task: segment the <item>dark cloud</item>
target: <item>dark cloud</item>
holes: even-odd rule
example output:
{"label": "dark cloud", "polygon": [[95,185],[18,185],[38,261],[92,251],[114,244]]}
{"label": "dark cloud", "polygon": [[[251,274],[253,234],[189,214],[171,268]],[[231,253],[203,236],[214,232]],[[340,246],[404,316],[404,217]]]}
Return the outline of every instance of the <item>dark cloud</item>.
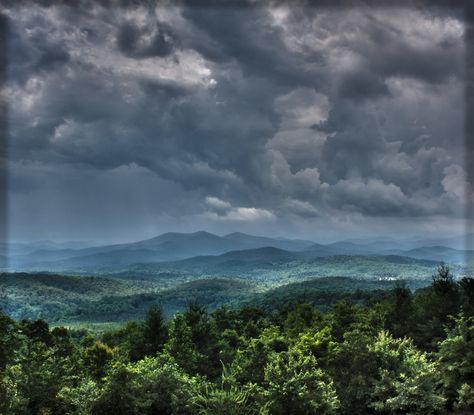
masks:
{"label": "dark cloud", "polygon": [[55,65],[67,63],[70,58],[69,53],[63,49],[62,51],[60,47],[55,49],[46,51],[42,53],[35,66],[35,69],[42,70],[47,70],[52,69]]}
{"label": "dark cloud", "polygon": [[132,23],[125,23],[120,29],[117,36],[117,43],[120,50],[125,54],[131,57],[138,58],[144,58],[156,56],[163,57],[170,55],[173,48],[172,40],[170,32],[164,30],[157,25],[153,27],[146,26],[144,27],[138,27]]}
{"label": "dark cloud", "polygon": [[348,74],[342,78],[339,88],[339,95],[356,101],[361,100],[370,100],[385,95],[389,95],[389,91],[382,78],[378,78],[369,73],[361,71],[356,71],[356,72]]}
{"label": "dark cloud", "polygon": [[317,53],[313,52],[310,60],[312,68],[307,68],[304,58],[288,48],[283,39],[282,29],[275,25],[268,8],[259,6],[253,7],[189,7],[183,10],[183,15],[188,23],[194,25],[201,36],[189,44],[210,60],[219,63],[225,63],[229,61],[236,61],[244,76],[263,78],[278,84],[292,87],[304,84],[319,86],[323,80],[323,75],[317,68],[318,63],[322,64],[322,57]]}
{"label": "dark cloud", "polygon": [[[319,227],[342,229],[370,228],[379,231],[382,223],[410,223],[414,232],[424,230],[424,223],[440,220],[447,229],[461,219],[465,194],[460,190],[468,187],[463,158],[463,22],[458,14],[442,9],[396,7],[390,8],[290,7],[278,2],[246,6],[187,5],[106,7],[98,3],[85,6],[12,5],[6,10],[10,23],[9,74],[6,96],[10,102],[10,147],[12,206],[19,235],[39,235],[41,229],[72,230],[79,207],[90,213],[91,221],[106,232],[121,226],[142,214],[140,229],[151,222],[150,229],[199,228],[221,231],[248,226],[253,233],[282,231],[306,236]],[[77,231],[92,232],[85,219],[77,219]],[[59,220],[57,209],[75,212]],[[42,206],[33,216],[28,205]],[[54,200],[56,214],[46,213]],[[29,222],[35,220],[34,230],[28,231]]]}

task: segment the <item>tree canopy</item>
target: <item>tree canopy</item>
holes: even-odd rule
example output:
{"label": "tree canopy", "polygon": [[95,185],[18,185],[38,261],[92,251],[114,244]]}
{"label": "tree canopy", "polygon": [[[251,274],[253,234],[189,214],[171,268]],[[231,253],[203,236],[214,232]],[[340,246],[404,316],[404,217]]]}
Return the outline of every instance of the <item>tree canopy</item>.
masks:
{"label": "tree canopy", "polygon": [[272,309],[222,307],[212,312],[197,303],[191,303],[184,312],[179,312],[167,321],[159,308],[151,308],[143,321],[132,321],[115,330],[99,333],[57,327],[52,329],[44,320],[15,320],[0,314],[0,415],[106,415],[269,414],[276,415],[337,414],[424,415],[456,410],[474,410],[474,334],[473,279],[468,277],[455,282],[446,266],[440,266],[431,286],[413,292],[401,284],[383,295],[366,293],[363,302],[341,301],[325,312],[297,298],[289,306]]}

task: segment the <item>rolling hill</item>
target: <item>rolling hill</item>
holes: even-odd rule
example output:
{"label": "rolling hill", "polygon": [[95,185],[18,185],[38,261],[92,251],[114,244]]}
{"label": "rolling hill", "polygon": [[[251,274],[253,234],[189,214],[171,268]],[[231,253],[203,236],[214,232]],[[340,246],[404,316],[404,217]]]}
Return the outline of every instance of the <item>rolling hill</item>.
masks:
{"label": "rolling hill", "polygon": [[165,285],[155,281],[114,279],[101,277],[79,277],[51,274],[4,273],[0,275],[0,309],[17,320],[25,318],[33,319],[42,318],[51,323],[66,322],[121,322],[130,319],[142,318],[147,309],[153,305],[161,305],[168,315],[185,308],[189,302],[195,301],[213,308],[230,301],[241,300],[258,291],[257,285],[251,281],[234,278],[217,278],[189,281],[177,279]]}
{"label": "rolling hill", "polygon": [[17,319],[28,318],[44,318],[50,321],[54,321],[71,312],[82,304],[92,301],[97,301],[108,296],[121,296],[154,291],[154,284],[147,282],[124,281],[120,280],[95,277],[75,277],[59,275],[16,273],[1,273],[0,278],[0,308],[8,314]]}
{"label": "rolling hill", "polygon": [[[392,255],[343,255],[321,256],[309,255],[305,252],[291,252],[274,248],[260,248],[252,250],[232,251],[221,255],[213,256],[200,256],[178,261],[155,263],[136,264],[125,270],[121,270],[116,274],[128,278],[140,278],[167,273],[187,275],[191,278],[202,277],[231,276],[254,280],[267,287],[276,284],[286,284],[291,282],[314,277],[344,276],[357,278],[376,279],[430,279],[439,264],[438,261],[421,259]],[[453,265],[451,270],[455,273],[461,272],[461,267]],[[111,272],[108,276],[114,276],[115,272]]]}
{"label": "rolling hill", "polygon": [[[181,282],[177,281],[171,288],[160,288],[151,281],[142,281],[121,280],[99,277],[75,277],[60,275],[17,273],[19,274],[1,274],[0,295],[0,306],[2,311],[17,319],[27,318],[32,319],[42,318],[53,324],[62,324],[78,326],[100,323],[117,323],[133,319],[142,319],[147,310],[152,306],[161,306],[167,316],[171,316],[177,311],[182,310],[192,301],[206,306],[211,310],[224,304],[231,306],[256,306],[271,310],[286,306],[292,302],[310,302],[323,310],[335,302],[347,298],[356,301],[361,301],[393,287],[396,281],[357,279],[342,277],[314,278],[309,280],[278,286],[266,290],[256,281],[237,278],[212,277]],[[408,284],[412,289],[428,283],[426,281],[409,280]]]}

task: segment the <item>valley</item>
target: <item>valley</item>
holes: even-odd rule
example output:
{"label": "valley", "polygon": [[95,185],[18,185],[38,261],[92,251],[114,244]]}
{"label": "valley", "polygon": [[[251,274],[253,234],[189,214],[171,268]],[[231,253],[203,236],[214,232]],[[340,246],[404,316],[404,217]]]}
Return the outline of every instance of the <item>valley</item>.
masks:
{"label": "valley", "polygon": [[459,277],[471,273],[470,263],[462,261],[472,253],[451,247],[423,246],[423,241],[411,245],[389,240],[369,241],[365,240],[345,241],[324,245],[310,241],[263,237],[234,233],[221,237],[204,231],[189,234],[167,233],[151,239],[127,244],[87,247],[44,242],[28,245],[14,245],[1,252],[9,259],[0,276],[0,308],[16,320],[42,318],[52,324],[70,324],[77,325],[118,323],[129,320],[141,319],[151,306],[161,306],[168,318],[192,302],[203,304],[211,310],[223,305],[232,307],[251,306],[265,307],[285,304],[302,298],[323,310],[342,299],[361,300],[366,292],[384,291],[402,283],[413,290],[428,285],[440,262],[446,261],[454,275]]}

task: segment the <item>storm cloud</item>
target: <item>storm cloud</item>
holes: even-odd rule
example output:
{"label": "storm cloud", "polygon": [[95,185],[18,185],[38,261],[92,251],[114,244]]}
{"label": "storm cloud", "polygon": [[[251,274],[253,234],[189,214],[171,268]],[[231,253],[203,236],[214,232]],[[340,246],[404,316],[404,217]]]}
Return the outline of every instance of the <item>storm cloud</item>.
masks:
{"label": "storm cloud", "polygon": [[5,11],[9,24],[8,81],[3,93],[10,105],[9,138],[10,205],[9,216],[12,239],[58,239],[133,240],[164,231],[206,229],[220,233],[236,230],[312,238],[320,240],[364,234],[397,233],[456,232],[463,229],[466,198],[473,194],[464,163],[464,23],[461,16],[446,9],[423,7],[315,7],[265,2],[246,6],[195,6],[182,3],[107,7],[95,2],[86,6],[11,4]]}

